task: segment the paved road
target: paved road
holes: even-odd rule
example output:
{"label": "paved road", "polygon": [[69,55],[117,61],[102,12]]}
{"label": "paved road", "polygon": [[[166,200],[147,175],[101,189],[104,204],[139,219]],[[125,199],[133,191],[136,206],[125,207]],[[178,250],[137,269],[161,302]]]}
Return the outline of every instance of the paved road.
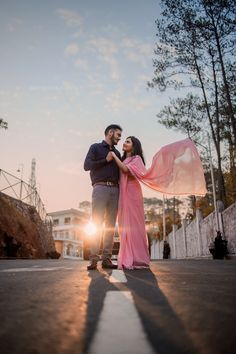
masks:
{"label": "paved road", "polygon": [[0,354],[78,354],[82,353],[93,354],[146,354],[151,353],[167,354],[184,353],[221,354],[234,353],[236,346],[235,324],[236,320],[236,261],[191,260],[177,261],[168,260],[152,262],[150,270],[122,271],[106,271],[102,270],[87,272],[86,262],[59,260],[0,260]]}

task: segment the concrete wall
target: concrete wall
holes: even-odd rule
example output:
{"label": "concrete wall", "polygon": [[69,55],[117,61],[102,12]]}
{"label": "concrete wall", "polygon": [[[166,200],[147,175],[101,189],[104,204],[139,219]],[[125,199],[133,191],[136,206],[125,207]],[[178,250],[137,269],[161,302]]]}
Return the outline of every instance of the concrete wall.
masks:
{"label": "concrete wall", "polygon": [[228,248],[230,253],[232,254],[236,254],[236,203],[235,203],[232,205],[224,211],[223,211],[222,215],[223,225],[223,232],[225,235],[225,237],[228,241]]}
{"label": "concrete wall", "polygon": [[[200,210],[197,210],[196,218],[188,225],[187,225],[185,220],[183,220],[182,227],[178,229],[174,224],[172,232],[168,235],[167,239],[170,245],[171,251],[170,259],[178,259],[198,257],[210,257],[211,255],[209,251],[209,245],[214,239],[217,231],[215,213],[212,213],[203,219]],[[221,213],[218,213],[219,225],[220,230],[223,234],[224,238],[228,241],[228,249],[230,255],[236,255],[236,203],[235,203]],[[163,259],[163,241],[157,241],[152,244],[151,251],[151,259]]]}

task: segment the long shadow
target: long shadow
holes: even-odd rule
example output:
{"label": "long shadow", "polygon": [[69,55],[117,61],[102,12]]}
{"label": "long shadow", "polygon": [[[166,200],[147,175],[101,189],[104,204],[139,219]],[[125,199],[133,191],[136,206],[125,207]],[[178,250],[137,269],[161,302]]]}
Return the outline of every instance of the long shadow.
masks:
{"label": "long shadow", "polygon": [[132,293],[135,304],[143,324],[144,329],[151,344],[155,351],[160,354],[180,354],[185,353],[194,354],[198,352],[188,335],[181,321],[172,308],[163,292],[159,287],[156,277],[150,269],[143,269],[134,271],[126,270],[124,272],[128,281],[126,284],[127,287]]}
{"label": "long shadow", "polygon": [[91,282],[89,287],[88,302],[88,306],[86,322],[86,326],[84,348],[84,353],[88,353],[89,347],[95,334],[98,323],[99,318],[102,310],[105,297],[107,292],[111,290],[119,290],[109,281],[109,277],[113,271],[89,271],[87,275],[91,278]]}
{"label": "long shadow", "polygon": [[[111,290],[115,290],[119,291],[123,290],[131,292],[139,315],[148,338],[154,350],[160,354],[184,354],[182,353],[196,354],[197,352],[193,344],[181,322],[181,321],[173,310],[164,294],[158,286],[157,279],[150,269],[132,270],[124,270],[127,279],[127,283],[111,283],[109,280],[112,271],[92,271],[87,274],[92,279],[89,287],[88,304],[85,339],[84,353],[88,353],[88,350],[96,331],[99,318],[102,310],[105,297],[107,292]],[[114,332],[117,326],[122,326],[122,323],[114,323]],[[112,350],[111,354],[116,352]]]}

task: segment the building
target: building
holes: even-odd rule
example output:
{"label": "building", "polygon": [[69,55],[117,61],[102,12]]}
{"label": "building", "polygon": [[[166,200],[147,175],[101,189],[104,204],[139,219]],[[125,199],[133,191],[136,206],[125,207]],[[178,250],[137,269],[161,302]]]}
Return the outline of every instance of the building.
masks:
{"label": "building", "polygon": [[62,258],[77,259],[84,259],[83,251],[83,247],[85,239],[85,235],[84,228],[89,220],[89,215],[83,212],[76,209],[69,209],[50,213],[48,215],[52,218],[53,228],[53,236],[55,243],[56,250],[60,253]]}

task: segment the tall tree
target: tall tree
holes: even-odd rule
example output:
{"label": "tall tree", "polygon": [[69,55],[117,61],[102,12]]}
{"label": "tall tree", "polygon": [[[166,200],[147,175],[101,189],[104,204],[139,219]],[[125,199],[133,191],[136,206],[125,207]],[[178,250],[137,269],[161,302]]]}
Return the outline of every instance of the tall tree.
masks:
{"label": "tall tree", "polygon": [[[233,34],[235,30],[235,17],[232,8],[233,1],[189,0],[162,0],[163,9],[162,18],[156,21],[158,42],[156,46],[154,64],[154,77],[149,84],[150,87],[164,90],[171,87],[177,89],[190,86],[202,96],[198,101],[195,94],[189,95],[184,99],[172,100],[171,105],[162,110],[159,116],[159,121],[170,128],[185,130],[188,135],[192,134],[199,135],[202,130],[202,123],[205,129],[207,120],[217,154],[218,168],[218,180],[219,198],[225,200],[225,192],[222,165],[222,158],[221,143],[224,137],[220,103],[221,100],[229,121],[228,127],[233,134],[232,144],[235,152],[235,144],[234,127],[235,123],[229,80],[226,69],[233,60],[232,51],[234,43]],[[177,109],[184,114],[184,118],[178,114]],[[189,109],[193,103],[192,111]],[[176,113],[179,119],[176,120]]]}
{"label": "tall tree", "polygon": [[236,13],[235,0],[203,0],[202,3],[205,13],[200,19],[203,30],[202,32],[204,36],[203,38],[206,38],[206,34],[210,38],[213,44],[216,49],[218,55],[218,59],[223,81],[224,93],[226,99],[228,115],[230,119],[232,128],[232,132],[234,137],[234,142],[236,145],[236,122],[230,89],[229,78],[226,71],[226,66],[229,61],[229,54],[233,56],[235,52],[235,41]]}

